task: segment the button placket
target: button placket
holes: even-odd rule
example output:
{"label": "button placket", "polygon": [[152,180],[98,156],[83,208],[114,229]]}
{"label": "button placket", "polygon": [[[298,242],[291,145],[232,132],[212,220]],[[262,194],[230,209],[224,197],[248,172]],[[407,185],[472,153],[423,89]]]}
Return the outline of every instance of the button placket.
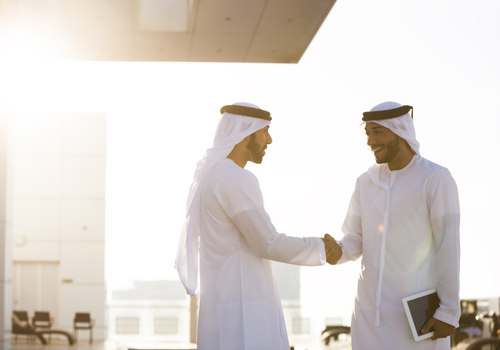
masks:
{"label": "button placket", "polygon": [[376,311],[375,326],[380,326],[380,309],[381,299],[382,281],[383,273],[385,262],[385,250],[387,229],[388,223],[389,213],[391,194],[391,190],[393,186],[396,177],[396,173],[391,173],[391,177],[389,186],[387,190],[386,199],[386,205],[384,214],[383,223],[382,237],[380,251],[379,274],[376,296]]}

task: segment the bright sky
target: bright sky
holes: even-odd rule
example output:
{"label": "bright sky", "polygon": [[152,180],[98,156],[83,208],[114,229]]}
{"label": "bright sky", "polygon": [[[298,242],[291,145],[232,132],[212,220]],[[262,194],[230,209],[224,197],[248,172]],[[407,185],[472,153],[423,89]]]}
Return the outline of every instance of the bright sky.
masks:
{"label": "bright sky", "polygon": [[[211,144],[221,106],[240,101],[252,102],[271,112],[273,117],[271,131],[274,141],[268,150],[262,166],[251,164],[247,167],[259,177],[268,212],[279,231],[298,236],[321,236],[327,232],[338,238],[356,178],[373,163],[373,156],[367,148],[359,125],[362,112],[381,102],[390,100],[414,106],[415,125],[423,156],[450,169],[459,187],[462,216],[461,235],[462,249],[461,298],[500,297],[499,259],[500,229],[496,217],[500,211],[499,157],[496,150],[500,125],[500,39],[500,2],[492,0],[463,1],[439,0],[339,0],[298,65],[261,64],[50,62],[53,52],[47,52],[43,61],[14,61],[0,62],[0,92],[3,108],[11,112],[32,111],[106,112],[108,116],[106,239],[106,275],[110,288],[126,286],[133,280],[178,279],[173,266],[178,238],[185,212],[185,200],[197,162]],[[359,263],[350,263],[342,267],[302,268],[303,295],[307,298],[353,300]],[[20,45],[18,54],[34,49]]]}

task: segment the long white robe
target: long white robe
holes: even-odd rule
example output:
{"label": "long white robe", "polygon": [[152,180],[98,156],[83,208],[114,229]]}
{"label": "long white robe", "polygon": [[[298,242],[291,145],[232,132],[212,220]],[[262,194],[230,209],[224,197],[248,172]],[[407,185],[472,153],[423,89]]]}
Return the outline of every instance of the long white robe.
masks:
{"label": "long white robe", "polygon": [[450,349],[450,339],[414,341],[403,307],[402,298],[436,287],[441,305],[433,316],[437,319],[457,327],[460,315],[459,292],[459,225],[460,217],[457,186],[448,170],[419,156],[415,155],[409,165],[401,170],[391,172],[386,164],[376,164],[358,178],[343,227],[343,256],[339,263],[362,258],[354,309],[352,319],[352,340],[353,350],[373,350]]}
{"label": "long white robe", "polygon": [[200,238],[200,306],[198,330],[198,350],[265,350],[290,350],[280,301],[270,260],[300,265],[315,266],[325,264],[326,260],[324,244],[319,237],[304,238],[292,237],[277,233],[263,205],[263,199],[257,179],[252,173],[238,166],[231,159],[226,159],[214,167],[208,176],[202,188],[201,201],[202,234]]}

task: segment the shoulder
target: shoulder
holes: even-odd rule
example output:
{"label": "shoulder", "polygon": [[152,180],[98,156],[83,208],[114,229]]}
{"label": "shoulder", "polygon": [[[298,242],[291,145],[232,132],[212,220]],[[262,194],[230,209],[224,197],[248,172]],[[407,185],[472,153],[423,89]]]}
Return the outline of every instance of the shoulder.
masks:
{"label": "shoulder", "polygon": [[459,204],[458,187],[449,170],[445,167],[432,162],[426,159],[420,160],[422,167],[426,171],[423,186],[427,199],[427,205],[432,210],[435,215],[447,215],[450,211],[456,213],[460,213]]}
{"label": "shoulder", "polygon": [[369,169],[360,175],[358,177],[356,182],[362,182],[366,181],[370,179],[370,173],[375,170],[373,165]]}
{"label": "shoulder", "polygon": [[443,180],[449,179],[453,180],[451,173],[448,168],[447,168],[420,156],[415,165],[419,170],[419,171],[423,172],[428,181]]}
{"label": "shoulder", "polygon": [[377,177],[381,170],[382,166],[382,165],[375,163],[374,163],[363,173],[359,176],[358,177],[356,181],[356,184],[363,183],[368,182],[366,183],[371,183],[374,176]]}
{"label": "shoulder", "polygon": [[423,185],[427,192],[431,197],[443,192],[454,193],[458,191],[456,183],[450,171],[445,167],[430,161],[424,158],[420,158],[418,161],[418,170],[421,174],[423,182]]}
{"label": "shoulder", "polygon": [[230,218],[237,213],[247,209],[261,207],[263,200],[259,185],[257,179],[253,173],[236,165],[235,167],[231,167],[217,183],[214,189],[214,194]]}
{"label": "shoulder", "polygon": [[235,191],[239,188],[249,188],[259,187],[258,181],[256,177],[253,173],[234,164],[230,162],[226,162],[223,176],[221,176],[220,180],[217,187],[222,190],[231,191]]}

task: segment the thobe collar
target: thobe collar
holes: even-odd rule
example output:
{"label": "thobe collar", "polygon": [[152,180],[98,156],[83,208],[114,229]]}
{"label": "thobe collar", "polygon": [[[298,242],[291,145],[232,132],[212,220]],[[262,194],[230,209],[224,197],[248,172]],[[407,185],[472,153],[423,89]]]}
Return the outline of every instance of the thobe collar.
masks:
{"label": "thobe collar", "polygon": [[381,175],[385,172],[403,174],[412,170],[413,166],[415,163],[417,158],[421,157],[415,154],[409,164],[405,168],[398,170],[391,171],[389,168],[387,163],[381,164],[374,163],[368,170],[368,175],[372,182],[377,185],[387,190],[389,189],[389,185],[381,180]]}

